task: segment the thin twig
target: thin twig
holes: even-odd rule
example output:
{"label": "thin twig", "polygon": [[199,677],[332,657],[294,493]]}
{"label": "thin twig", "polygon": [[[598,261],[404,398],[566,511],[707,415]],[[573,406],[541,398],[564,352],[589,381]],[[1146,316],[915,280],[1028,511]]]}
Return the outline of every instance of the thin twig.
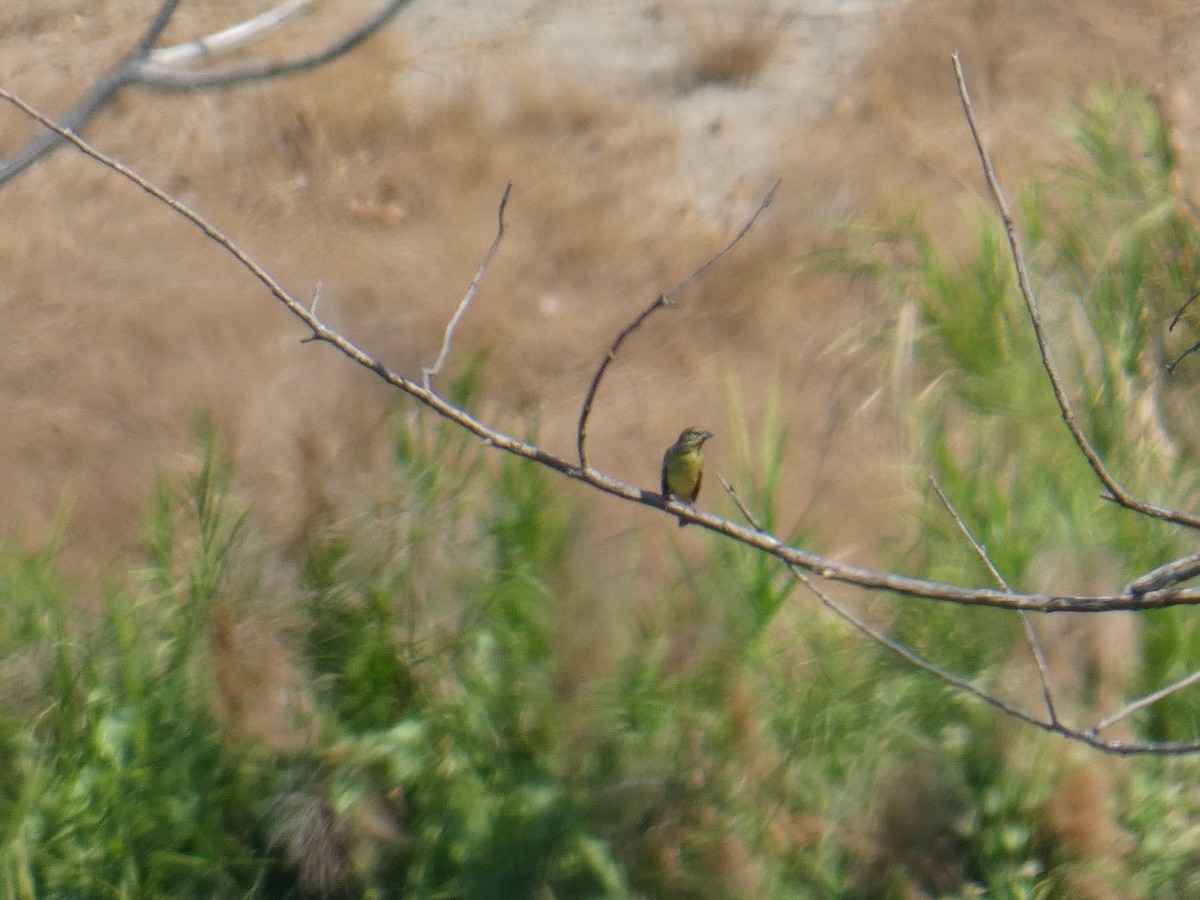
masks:
{"label": "thin twig", "polygon": [[1158,754],[1190,754],[1200,750],[1200,741],[1178,742],[1129,742],[1102,739],[1092,731],[1084,732],[1066,726],[1056,719],[1044,720],[978,687],[971,682],[931,662],[834,601],[817,586],[807,574],[795,567],[790,567],[794,574],[815,594],[825,607],[878,645],[931,675],[993,707],[1006,715],[1046,732],[1053,733],[1103,751],[1119,755]]}
{"label": "thin twig", "polygon": [[449,354],[454,331],[473,299],[483,276],[497,252],[504,233],[504,214],[513,183],[508,181],[499,204],[497,232],[493,242],[479,266],[476,273],[456,311],[447,324],[440,352],[432,366],[423,367],[423,383],[426,390],[432,390],[431,382],[433,377],[439,374]]}
{"label": "thin twig", "polygon": [[747,522],[760,533],[766,533],[757,520],[754,514],[745,503],[729,481],[725,477],[723,474],[718,472],[716,476],[726,492]]}
{"label": "thin twig", "polygon": [[1168,374],[1173,374],[1174,370],[1182,361],[1193,353],[1200,349],[1200,340],[1197,340],[1176,356],[1166,367]]}
{"label": "thin twig", "polygon": [[1094,735],[1131,715],[1141,709],[1145,708],[1162,699],[1200,681],[1200,670],[1137,700],[1132,702],[1120,710],[1102,719],[1088,730],[1088,734]]}
{"label": "thin twig", "polygon": [[612,363],[625,340],[638,330],[653,313],[671,304],[674,297],[698,278],[739,243],[749,231],[761,214],[770,204],[779,186],[779,180],[771,188],[746,222],[730,241],[666,293],[660,294],[628,324],[618,334],[595,370],[581,406],[577,432],[577,449],[580,467],[586,471],[589,467],[585,449],[587,424],[600,383],[608,367]]}
{"label": "thin twig", "polygon": [[[1200,349],[1200,339],[1177,355],[1166,367],[1167,373],[1172,374],[1177,366],[1188,356]],[[1181,306],[1168,325],[1168,332],[1173,331],[1174,327],[1179,323],[1184,313],[1195,300],[1200,297],[1200,291],[1191,295]]]}
{"label": "thin twig", "polygon": [[[61,117],[61,127],[72,131],[80,128],[108,103],[117,92],[129,83],[134,64],[144,58],[167,27],[178,6],[179,0],[165,0],[148,27],[131,50],[107,73],[98,79],[95,84],[73,108]],[[15,153],[0,162],[0,186],[4,185],[62,143],[64,136],[52,129],[40,134]]]}
{"label": "thin twig", "polygon": [[[1100,738],[1096,732],[1106,725],[1098,726],[1085,732],[1074,729],[1061,723],[1050,708],[1050,718],[1045,720],[977,686],[972,682],[930,661],[835,601],[815,583],[806,571],[799,566],[788,564],[789,569],[818,599],[831,612],[849,624],[874,643],[912,665],[991,706],[1004,714],[1037,728],[1117,755],[1133,755],[1146,753],[1183,754],[1200,750],[1200,741],[1156,744],[1152,743],[1112,741]],[[764,533],[755,516],[726,479],[718,473],[719,480],[747,522],[759,533]]]}
{"label": "thin twig", "polygon": [[288,0],[278,6],[242,22],[206,36],[168,47],[155,49],[149,55],[149,61],[157,65],[168,67],[188,66],[197,61],[226,52],[255,39],[266,32],[279,26],[305,10],[312,5],[313,0]]}
{"label": "thin twig", "polygon": [[1126,589],[1131,595],[1140,596],[1149,592],[1167,588],[1200,575],[1200,554],[1192,554],[1163,565],[1139,577],[1129,584]]}
{"label": "thin twig", "polygon": [[[918,667],[996,707],[1006,713],[1038,727],[1045,727],[1053,723],[1044,722],[1033,715],[979,688],[969,681],[925,659],[911,649],[892,638],[837,603],[816,586],[805,570],[795,566],[789,566],[789,570],[828,608],[836,615],[849,623],[873,641]],[[745,519],[756,531],[764,532],[757,519],[732,486],[721,474],[717,476]]]}
{"label": "thin twig", "polygon": [[[180,70],[155,62],[151,55],[151,49],[168,25],[180,0],[165,0],[150,25],[132,49],[109,71],[99,78],[93,88],[70,110],[59,118],[59,123],[65,130],[78,131],[112,100],[113,96],[124,88],[133,86],[182,91],[223,87],[259,81],[319,67],[341,56],[365,40],[397,14],[409,0],[391,0],[368,20],[342,38],[318,52],[282,62],[255,60],[212,69]],[[51,129],[40,134],[6,159],[0,160],[0,187],[12,180],[62,143],[64,136]]]}
{"label": "thin twig", "polygon": [[[0,99],[9,102],[192,223],[227,252],[311,331],[311,340],[327,343],[347,358],[494,447],[560,473],[616,497],[686,517],[691,522],[780,559],[798,576],[808,573],[866,588],[942,601],[1047,612],[1158,608],[1186,604],[1200,604],[1200,592],[1188,590],[1154,591],[1137,600],[1126,595],[1090,597],[1024,595],[981,589],[969,589],[856,567],[801,550],[756,527],[746,527],[711,514],[682,507],[669,509],[660,495],[637,488],[598,471],[576,465],[490,427],[423,386],[400,375],[325,324],[288,292],[235,242],[186,205],[0,87]],[[1176,754],[1200,752],[1200,741],[1137,744],[1108,741],[1040,720],[933,665],[832,602],[829,608],[891,651],[1023,722],[1082,742],[1107,752],[1126,755],[1138,753]]]}
{"label": "thin twig", "polygon": [[153,60],[143,59],[137,64],[134,83],[147,88],[177,91],[220,88],[256,82],[318,68],[347,53],[371,36],[396,15],[411,0],[391,0],[367,20],[340,39],[316,52],[281,61],[255,59],[220,67],[182,70],[154,64]]}
{"label": "thin twig", "polygon": [[1179,321],[1184,313],[1195,300],[1200,297],[1200,290],[1192,295],[1185,301],[1169,323],[1168,331],[1172,331]]}
{"label": "thin twig", "polygon": [[[972,547],[977,556],[981,560],[1000,588],[1011,593],[1011,588],[994,564],[985,548],[976,539],[957,510],[936,479],[931,474],[930,482],[945,508],[954,521],[960,532]],[[1057,725],[1059,721],[1052,697],[1050,677],[1043,649],[1030,621],[1028,613],[1020,609],[1018,613],[1026,639],[1038,667],[1042,691],[1050,723]]]}
{"label": "thin twig", "polygon": [[991,159],[983,144],[976,122],[959,55],[956,50],[952,55],[952,63],[966,120],[991,194],[1003,224],[1020,291],[1028,313],[1045,370],[1064,422],[1080,450],[1107,492],[1106,498],[1149,517],[1193,528],[1200,528],[1200,516],[1142,501],[1129,494],[1109,472],[1077,421],[1062,378],[1056,366],[1043,325],[1039,307],[1034,294],[1012,216],[999,184]]}
{"label": "thin twig", "polygon": [[289,295],[269,273],[255,262],[234,242],[213,225],[185,204],[148,181],[133,170],[94,147],[70,129],[53,121],[21,99],[5,89],[0,87],[0,98],[12,104],[64,140],[74,145],[88,156],[116,172],[195,225],[208,237],[236,258],[251,274],[268,288],[273,295],[291,308],[295,307],[304,313],[303,319],[316,321],[314,317]]}

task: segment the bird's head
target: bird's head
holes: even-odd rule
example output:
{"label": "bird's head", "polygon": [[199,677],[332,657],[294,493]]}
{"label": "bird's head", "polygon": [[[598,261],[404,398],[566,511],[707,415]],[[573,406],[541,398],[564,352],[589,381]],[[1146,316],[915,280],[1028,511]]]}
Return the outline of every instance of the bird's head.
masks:
{"label": "bird's head", "polygon": [[686,451],[692,451],[699,450],[705,441],[714,435],[710,432],[696,427],[689,427],[681,433],[677,442],[680,447]]}

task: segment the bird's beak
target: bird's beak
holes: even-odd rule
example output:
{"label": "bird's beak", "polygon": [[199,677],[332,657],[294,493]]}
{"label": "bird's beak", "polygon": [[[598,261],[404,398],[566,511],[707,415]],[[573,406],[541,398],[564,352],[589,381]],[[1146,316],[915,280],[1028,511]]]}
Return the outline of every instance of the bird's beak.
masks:
{"label": "bird's beak", "polygon": [[709,439],[714,436],[712,432],[704,431],[701,436],[701,443]]}

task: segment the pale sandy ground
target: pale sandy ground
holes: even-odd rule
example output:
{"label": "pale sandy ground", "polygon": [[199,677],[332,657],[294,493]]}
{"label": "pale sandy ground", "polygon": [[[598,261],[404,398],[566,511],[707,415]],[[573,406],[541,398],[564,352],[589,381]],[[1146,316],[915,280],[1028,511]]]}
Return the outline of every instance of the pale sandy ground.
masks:
{"label": "pale sandy ground", "polygon": [[[529,0],[502,4],[416,0],[405,13],[404,40],[417,65],[396,74],[405,96],[447,96],[481,88],[485,104],[506,107],[525,86],[507,77],[512,65],[512,49],[518,48],[522,63],[551,80],[574,80],[647,105],[677,136],[678,189],[702,212],[727,219],[730,186],[744,181],[757,185],[780,178],[779,155],[797,136],[810,130],[852,82],[861,60],[873,49],[887,17],[903,5],[902,0],[705,0],[695,3],[649,2],[645,0]],[[734,83],[706,82],[696,71],[697,57],[741,41],[763,45],[764,63],[751,77]]]}

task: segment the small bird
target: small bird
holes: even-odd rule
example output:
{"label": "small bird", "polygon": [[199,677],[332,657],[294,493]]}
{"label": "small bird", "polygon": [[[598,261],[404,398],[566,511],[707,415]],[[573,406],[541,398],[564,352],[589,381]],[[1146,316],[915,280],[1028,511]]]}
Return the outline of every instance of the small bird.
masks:
{"label": "small bird", "polygon": [[[661,474],[663,498],[673,498],[690,506],[694,503],[700,490],[703,474],[703,460],[701,449],[704,442],[713,436],[711,432],[691,426],[682,432],[677,440],[664,454]],[[680,517],[679,528],[689,524]]]}

